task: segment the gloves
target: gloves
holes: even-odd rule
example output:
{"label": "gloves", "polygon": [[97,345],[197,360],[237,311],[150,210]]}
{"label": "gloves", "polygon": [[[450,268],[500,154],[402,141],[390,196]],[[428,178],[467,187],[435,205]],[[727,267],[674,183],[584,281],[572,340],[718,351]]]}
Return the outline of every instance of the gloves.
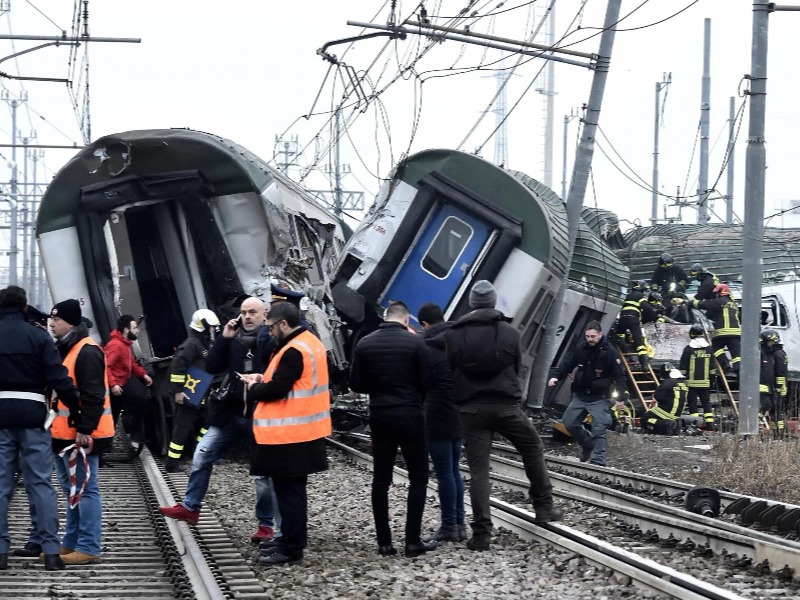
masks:
{"label": "gloves", "polygon": [[694,308],[698,308],[699,306],[699,300],[695,299],[693,299],[692,302],[692,307]]}

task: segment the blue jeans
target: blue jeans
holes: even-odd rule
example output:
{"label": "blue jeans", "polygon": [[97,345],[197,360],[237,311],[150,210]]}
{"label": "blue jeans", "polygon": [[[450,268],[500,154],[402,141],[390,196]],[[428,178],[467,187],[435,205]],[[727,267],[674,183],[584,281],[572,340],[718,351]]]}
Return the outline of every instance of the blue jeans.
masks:
{"label": "blue jeans", "polygon": [[[88,461],[91,473],[79,503],[75,508],[70,508],[67,502],[65,534],[62,541],[63,547],[94,556],[100,556],[102,548],[101,540],[102,534],[102,504],[99,490],[98,477],[99,455],[95,454],[88,454]],[[56,454],[54,458],[57,477],[67,500],[70,492],[69,470],[68,463],[69,451],[63,458]],[[85,469],[83,459],[79,456],[76,473],[78,490],[85,479]],[[37,521],[39,516],[37,512]]]}
{"label": "blue jeans", "polygon": [[462,441],[460,437],[455,439],[427,439],[428,448],[437,480],[439,497],[442,516],[442,527],[452,529],[465,522],[464,497],[464,484],[460,469],[460,459],[462,448]]}
{"label": "blue jeans", "polygon": [[[210,482],[213,466],[222,456],[227,449],[242,439],[248,439],[252,434],[252,420],[238,415],[232,415],[224,427],[211,426],[198,444],[194,452],[192,466],[183,503],[184,507],[192,511],[200,510]],[[260,526],[276,527],[280,521],[278,506],[271,480],[264,477],[256,477],[256,516]]]}
{"label": "blue jeans", "polygon": [[[585,449],[591,449],[590,462],[601,465],[606,465],[606,436],[608,428],[612,422],[609,399],[583,399],[576,395],[572,394],[570,403],[564,413],[562,421],[575,440]],[[587,414],[592,415],[591,435],[583,428],[583,422]]]}
{"label": "blue jeans", "polygon": [[0,553],[7,554],[10,548],[10,537],[8,523],[8,509],[13,490],[17,459],[19,455],[23,476],[23,480],[30,505],[31,513],[36,515],[35,529],[32,533],[46,554],[58,554],[60,545],[58,535],[58,500],[56,492],[50,481],[53,459],[52,444],[50,432],[37,428],[29,429],[0,429]]}

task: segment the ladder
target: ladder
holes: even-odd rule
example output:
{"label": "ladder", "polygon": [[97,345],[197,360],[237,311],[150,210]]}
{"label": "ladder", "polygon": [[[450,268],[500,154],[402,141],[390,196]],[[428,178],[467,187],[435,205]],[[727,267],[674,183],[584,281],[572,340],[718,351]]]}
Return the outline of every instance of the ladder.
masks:
{"label": "ladder", "polygon": [[649,364],[646,370],[642,370],[636,353],[625,353],[622,347],[617,346],[619,352],[623,359],[623,364],[629,381],[645,412],[654,407],[657,403],[654,397],[655,391],[660,382]]}

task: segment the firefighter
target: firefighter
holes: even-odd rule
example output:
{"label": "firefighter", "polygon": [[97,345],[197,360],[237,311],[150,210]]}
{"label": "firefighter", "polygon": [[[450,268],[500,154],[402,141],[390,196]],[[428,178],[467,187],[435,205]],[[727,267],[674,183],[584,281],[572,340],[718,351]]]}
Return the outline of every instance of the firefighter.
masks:
{"label": "firefighter", "polygon": [[164,468],[169,472],[179,471],[179,461],[190,438],[199,428],[198,442],[206,432],[206,405],[204,397],[196,407],[190,403],[184,389],[187,376],[187,370],[191,364],[201,370],[205,370],[205,362],[213,336],[220,324],[218,317],[210,309],[198,309],[193,315],[189,325],[190,331],[189,336],[177,349],[170,364],[170,384],[174,402],[174,418],[172,435],[168,450],[168,457]]}
{"label": "firefighter", "polygon": [[667,315],[667,309],[662,302],[663,298],[662,294],[656,291],[653,291],[648,294],[647,301],[652,309],[652,312],[648,311],[642,315],[642,324],[651,322],[676,324],[678,322]]}
{"label": "firefighter", "polygon": [[775,387],[776,381],[776,375],[775,362],[773,352],[775,342],[774,337],[770,335],[770,330],[765,330],[759,335],[760,343],[760,375],[759,380],[760,408],[759,417],[769,417],[770,421],[775,427],[778,419],[777,414],[776,391]]}
{"label": "firefighter", "polygon": [[664,297],[669,299],[684,292],[687,281],[687,277],[683,269],[673,262],[673,257],[668,253],[663,253],[659,259],[659,263],[654,272],[651,281],[654,288],[661,293]]}
{"label": "firefighter", "polygon": [[760,337],[762,348],[766,348],[767,353],[771,355],[773,366],[773,373],[774,377],[772,390],[773,412],[773,421],[775,429],[775,437],[782,438],[785,434],[785,415],[788,392],[787,382],[788,370],[788,357],[782,346],[780,336],[776,330],[766,329],[761,332]]}
{"label": "firefighter", "polygon": [[632,283],[631,288],[625,298],[619,317],[617,329],[618,344],[625,345],[628,333],[632,338],[636,353],[642,370],[646,371],[649,367],[649,359],[646,341],[641,326],[643,322],[651,322],[657,319],[652,307],[647,301],[647,283],[644,279]]}
{"label": "firefighter", "polygon": [[679,431],[679,420],[686,404],[689,389],[680,370],[676,369],[669,363],[664,363],[660,371],[662,381],[654,393],[654,397],[658,404],[642,416],[642,422],[647,432],[664,435],[677,435]]}
{"label": "firefighter", "polygon": [[[741,359],[741,327],[738,306],[732,297],[729,286],[723,283],[716,286],[713,291],[714,297],[707,300],[693,300],[693,307],[705,310],[707,316],[713,323],[715,328],[712,337],[712,345],[715,357],[719,363],[727,378],[737,377]],[[726,347],[731,356],[730,361],[725,353]]]}
{"label": "firefighter", "polygon": [[703,410],[703,428],[711,431],[715,430],[714,417],[710,400],[710,377],[712,353],[702,325],[694,324],[689,329],[690,343],[684,348],[680,361],[679,368],[686,377],[686,383],[688,387],[688,393],[687,400],[689,413],[697,422],[701,419],[697,411],[698,398]]}
{"label": "firefighter", "polygon": [[707,300],[713,298],[713,290],[720,282],[716,275],[707,271],[701,263],[694,263],[690,270],[690,275],[699,282],[698,290],[694,297],[697,300]]}

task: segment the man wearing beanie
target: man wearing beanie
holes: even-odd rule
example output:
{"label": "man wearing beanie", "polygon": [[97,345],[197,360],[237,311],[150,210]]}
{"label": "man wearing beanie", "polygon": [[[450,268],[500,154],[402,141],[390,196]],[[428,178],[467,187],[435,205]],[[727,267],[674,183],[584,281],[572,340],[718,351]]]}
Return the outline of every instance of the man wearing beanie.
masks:
{"label": "man wearing beanie", "polygon": [[89,335],[87,326],[82,320],[80,304],[75,298],[56,303],[51,312],[50,328],[62,358],[62,362],[79,391],[80,404],[67,407],[59,400],[58,413],[52,428],[53,446],[57,476],[66,496],[70,495],[69,450],[62,457],[59,453],[69,446],[83,447],[87,453],[90,474],[87,481],[83,460],[78,459],[76,476],[79,486],[85,481],[85,488],[78,504],[67,510],[65,533],[62,542],[62,559],[66,564],[79,565],[100,563],[102,528],[102,506],[98,481],[99,455],[111,447],[114,435],[114,426],[108,391],[105,356],[103,350]]}
{"label": "man wearing beanie", "polygon": [[473,515],[471,526],[473,534],[466,546],[471,550],[481,551],[489,549],[492,530],[490,499],[489,467],[492,438],[495,432],[507,438],[520,454],[531,486],[529,492],[536,514],[535,523],[561,520],[564,512],[553,506],[552,489],[544,459],[543,446],[537,432],[521,409],[522,391],[518,377],[521,364],[520,336],[501,311],[495,309],[497,293],[490,281],[479,280],[472,287],[469,297],[470,307],[474,309],[454,323],[446,335],[446,354],[455,380],[455,397],[460,415],[465,449],[471,477],[470,493]]}

